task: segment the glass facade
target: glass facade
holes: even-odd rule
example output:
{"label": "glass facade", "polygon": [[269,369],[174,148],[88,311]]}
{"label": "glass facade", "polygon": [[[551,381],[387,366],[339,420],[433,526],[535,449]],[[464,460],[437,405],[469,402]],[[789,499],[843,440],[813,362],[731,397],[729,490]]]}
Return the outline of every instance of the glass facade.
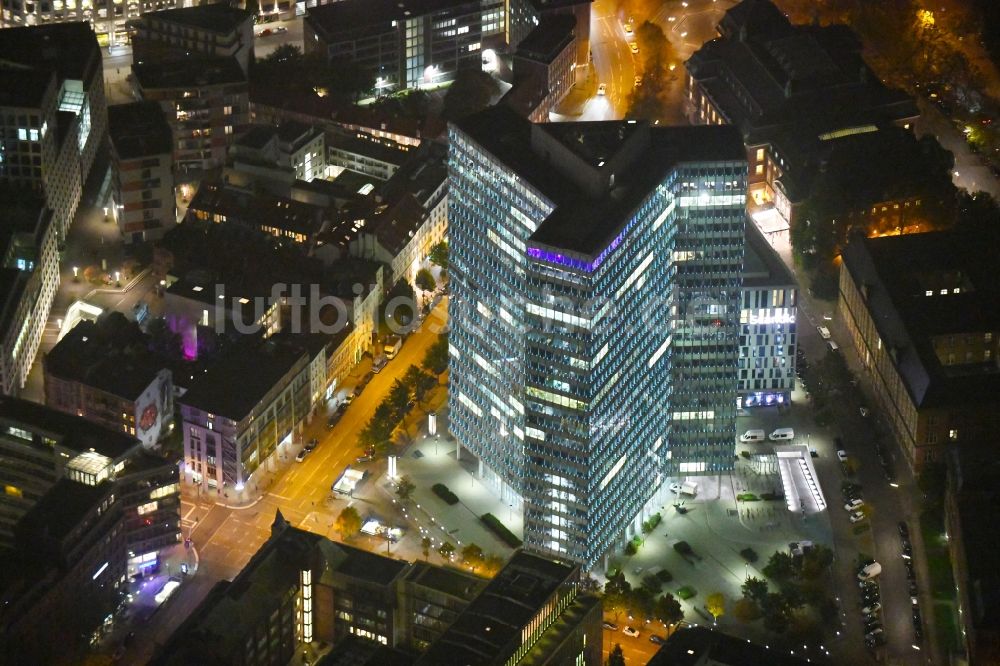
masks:
{"label": "glass facade", "polygon": [[449,236],[451,255],[451,432],[482,461],[484,479],[524,509],[524,542],[528,548],[592,565],[621,540],[668,475],[711,473],[731,468],[734,454],[739,317],[746,173],[745,161],[678,164],[637,199],[603,246],[588,256],[532,239],[557,205],[459,128],[451,129]]}

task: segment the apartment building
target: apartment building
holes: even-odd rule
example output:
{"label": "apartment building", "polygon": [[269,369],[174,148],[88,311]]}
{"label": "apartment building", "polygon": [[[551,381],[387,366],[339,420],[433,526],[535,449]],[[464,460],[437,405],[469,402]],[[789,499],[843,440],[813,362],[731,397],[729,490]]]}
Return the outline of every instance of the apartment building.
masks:
{"label": "apartment building", "polygon": [[109,131],[114,179],[111,213],[116,220],[126,243],[132,243],[157,240],[176,225],[176,201],[174,191],[173,154],[173,136],[160,105],[156,102],[149,101],[109,106]]}
{"label": "apartment building", "polygon": [[136,62],[154,62],[183,58],[192,53],[221,58],[235,58],[245,74],[253,57],[254,41],[254,18],[253,13],[222,3],[164,9],[145,13],[135,22],[132,40],[133,57]]}

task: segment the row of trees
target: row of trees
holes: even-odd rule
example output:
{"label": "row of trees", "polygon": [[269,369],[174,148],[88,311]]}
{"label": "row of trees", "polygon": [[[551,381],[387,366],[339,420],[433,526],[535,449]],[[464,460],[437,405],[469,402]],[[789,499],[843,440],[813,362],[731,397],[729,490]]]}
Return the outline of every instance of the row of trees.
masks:
{"label": "row of trees", "polygon": [[627,117],[651,120],[656,120],[666,115],[669,102],[667,95],[672,75],[672,68],[678,67],[678,56],[659,25],[646,20],[635,29],[635,40],[640,49],[641,65],[641,84],[634,89],[630,97]]}
{"label": "row of trees", "polygon": [[683,618],[683,611],[677,599],[669,592],[657,595],[660,586],[645,582],[641,587],[633,589],[622,572],[618,572],[609,577],[604,589],[604,609],[617,617],[622,613],[650,620],[658,620],[664,624],[673,624]]}
{"label": "row of trees", "polygon": [[426,352],[420,368],[412,364],[402,378],[395,381],[385,399],[379,404],[371,418],[359,433],[359,442],[370,455],[385,455],[392,447],[391,436],[408,411],[411,398],[420,406],[427,400],[432,390],[438,386],[438,376],[446,370],[448,365],[448,343],[446,334],[441,334]]}

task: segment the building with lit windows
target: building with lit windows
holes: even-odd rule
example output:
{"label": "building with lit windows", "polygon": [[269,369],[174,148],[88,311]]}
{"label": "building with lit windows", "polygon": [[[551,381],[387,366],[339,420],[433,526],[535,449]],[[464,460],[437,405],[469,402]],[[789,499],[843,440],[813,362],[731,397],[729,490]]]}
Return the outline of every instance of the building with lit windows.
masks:
{"label": "building with lit windows", "polygon": [[581,593],[578,588],[580,569],[568,563],[518,551],[417,661],[417,666],[459,666],[469,664],[481,666],[502,666],[506,664],[574,664],[582,666],[598,666],[602,664],[602,604],[598,597]]}
{"label": "building with lit windows", "polygon": [[533,122],[548,122],[550,113],[575,84],[577,77],[577,56],[576,19],[570,15],[555,15],[543,19],[519,44],[513,58],[514,85],[504,96],[500,103],[509,105]]}
{"label": "building with lit windows", "polygon": [[134,61],[132,68],[134,85],[140,100],[159,102],[173,132],[174,163],[180,181],[189,173],[196,173],[224,165],[228,148],[235,135],[240,134],[249,121],[249,101],[246,75],[235,57],[193,56],[166,61]]}
{"label": "building with lit windows", "polygon": [[97,154],[107,135],[107,115],[101,54],[95,34],[85,22],[0,30],[0,182],[31,189],[43,195],[46,207],[52,210],[58,240],[64,239],[77,210],[83,185],[90,176]]}
{"label": "building with lit windows", "polygon": [[746,146],[748,165],[748,204],[775,212],[757,223],[777,233],[788,229],[788,220],[777,218],[783,207],[775,190],[775,182],[821,160],[816,154],[824,149],[827,141],[876,130],[885,125],[909,126],[919,116],[915,103],[905,93],[885,87],[861,57],[861,41],[846,25],[795,25],[769,0],[744,0],[727,11],[717,27],[720,37],[705,43],[685,64],[685,102],[688,119],[694,124],[732,124],[740,130]]}
{"label": "building with lit windows", "polygon": [[158,564],[159,551],[180,541],[180,502],[176,464],[146,453],[136,438],[36,404],[9,398],[0,398],[0,514],[0,634],[4,635],[3,658],[11,663],[49,663],[79,661],[125,595],[128,576]]}
{"label": "building with lit windows", "polygon": [[151,62],[182,58],[192,53],[217,57],[234,57],[245,73],[253,56],[254,42],[254,16],[251,12],[223,3],[216,3],[150,11],[133,23],[132,47],[134,60],[138,62]]}
{"label": "building with lit windows", "polygon": [[790,404],[796,376],[797,325],[797,287],[793,275],[754,225],[747,223],[742,287],[741,291],[739,373],[737,403],[740,408]]}
{"label": "building with lit windows", "polygon": [[379,93],[439,85],[453,80],[459,68],[481,68],[482,50],[489,47],[503,48],[506,43],[504,4],[501,0],[474,1],[464,0],[411,0],[405,3],[394,0],[344,0],[308,9],[304,24],[304,45],[306,53],[320,53],[331,61],[349,62],[370,76],[373,91]]}
{"label": "building with lit windows", "polygon": [[0,394],[15,395],[23,388],[38,351],[59,281],[57,242],[52,213],[37,194],[4,184],[0,186],[0,205],[4,218],[4,227],[0,235],[0,323]]}
{"label": "building with lit windows", "polygon": [[81,321],[61,338],[43,359],[45,401],[48,406],[138,438],[147,449],[158,448],[160,440],[173,430],[174,409],[172,373],[150,349],[149,337],[119,312],[103,314],[96,322]]}
{"label": "building with lit windows", "polygon": [[192,383],[187,392],[178,400],[183,424],[184,457],[183,466],[185,481],[219,494],[234,490],[239,493],[249,486],[252,492],[259,492],[253,475],[269,458],[280,454],[279,448],[301,431],[312,410],[310,369],[312,358],[304,348],[296,344],[271,339],[259,344],[247,344],[214,363]]}
{"label": "building with lit windows", "polygon": [[113,192],[109,214],[116,220],[126,243],[158,240],[177,223],[173,168],[173,136],[160,105],[154,101],[109,106],[109,130],[113,176]]}
{"label": "building with lit windows", "polygon": [[592,565],[638,530],[667,476],[709,474],[731,469],[734,455],[740,297],[745,211],[745,152],[735,129],[716,126],[665,128],[637,121],[531,124],[503,106],[464,119],[450,130],[449,236],[450,256],[450,429],[461,445],[479,458],[479,477],[524,513],[526,548]]}
{"label": "building with lit windows", "polygon": [[158,666],[204,663],[241,665],[288,663],[299,649],[313,643],[333,643],[351,635],[385,646],[395,646],[398,624],[395,614],[397,589],[409,563],[362,550],[289,525],[278,511],[271,529],[271,536],[232,582],[218,582],[206,598],[168,639],[152,663]]}
{"label": "building with lit windows", "polygon": [[941,461],[948,450],[965,442],[995,441],[1000,430],[1000,366],[997,359],[1000,348],[1000,281],[996,269],[996,250],[1000,237],[995,230],[984,224],[982,228],[875,238],[854,237],[844,251],[840,275],[838,308],[864,371],[869,374],[877,400],[912,470],[919,471],[926,462]]}

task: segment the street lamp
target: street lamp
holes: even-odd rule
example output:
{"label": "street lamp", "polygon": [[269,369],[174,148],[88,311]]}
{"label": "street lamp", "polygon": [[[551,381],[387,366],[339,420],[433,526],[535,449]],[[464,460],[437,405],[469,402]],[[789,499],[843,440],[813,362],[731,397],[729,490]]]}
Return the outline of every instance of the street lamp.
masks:
{"label": "street lamp", "polygon": [[116,279],[116,287],[120,287],[121,283],[120,279],[121,275],[120,271],[116,271],[115,273]]}
{"label": "street lamp", "polygon": [[72,267],[74,281],[78,282],[79,280],[79,269],[76,265]]}

